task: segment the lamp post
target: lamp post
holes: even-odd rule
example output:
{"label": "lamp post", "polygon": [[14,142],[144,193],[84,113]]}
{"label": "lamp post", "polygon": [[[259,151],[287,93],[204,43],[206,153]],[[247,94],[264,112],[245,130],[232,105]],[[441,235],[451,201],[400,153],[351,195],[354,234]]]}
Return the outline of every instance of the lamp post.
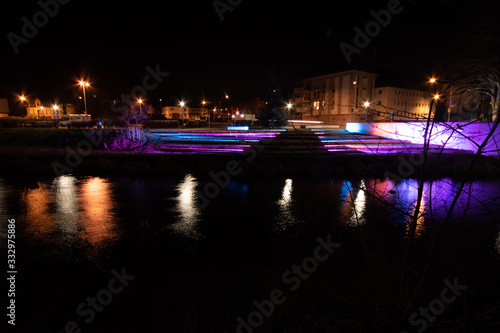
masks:
{"label": "lamp post", "polygon": [[[205,109],[204,108],[207,103],[204,99],[202,102],[202,114],[203,114]],[[210,111],[207,112],[208,127],[210,128]]]}
{"label": "lamp post", "polygon": [[181,109],[182,124],[184,127],[184,106],[185,104],[182,100],[180,103]]}
{"label": "lamp post", "polygon": [[[26,108],[27,112],[27,116],[29,117],[30,110],[30,106],[29,102],[23,94],[22,96],[21,94],[20,99],[23,103]],[[26,101],[28,104],[27,108],[26,106]]]}
{"label": "lamp post", "polygon": [[141,99],[138,100],[138,101],[140,108],[140,113],[142,116],[142,104],[143,100]]}
{"label": "lamp post", "polygon": [[59,123],[58,118],[58,110],[57,112],[58,108],[58,105],[54,104],[53,107],[53,108],[55,112],[55,114],[56,122]]}
{"label": "lamp post", "polygon": [[368,101],[364,103],[365,113],[365,124],[367,121],[367,109],[370,104]]}
{"label": "lamp post", "polygon": [[[428,81],[432,84],[438,82],[436,83],[446,84],[450,84],[450,97],[449,102],[448,113],[447,122],[450,122],[450,118],[452,106],[453,90],[453,81],[445,80],[439,80],[435,78],[432,78]],[[438,94],[437,96],[439,96]]]}
{"label": "lamp post", "polygon": [[90,86],[89,82],[85,82],[82,80],[78,83],[82,86],[83,90],[84,104],[85,111],[84,109],[84,113],[86,116],[87,112],[87,105],[86,98],[85,87],[89,87]]}

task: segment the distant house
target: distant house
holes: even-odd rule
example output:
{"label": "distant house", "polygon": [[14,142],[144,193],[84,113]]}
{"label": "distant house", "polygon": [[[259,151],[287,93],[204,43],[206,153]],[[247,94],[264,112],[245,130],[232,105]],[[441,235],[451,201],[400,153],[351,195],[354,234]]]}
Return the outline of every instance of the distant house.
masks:
{"label": "distant house", "polygon": [[162,108],[162,114],[168,119],[174,119],[181,120],[179,119],[192,120],[205,120],[208,114],[208,108],[193,108],[177,106],[166,106]]}
{"label": "distant house", "polygon": [[60,107],[43,105],[40,100],[41,99],[35,98],[37,99],[26,99],[25,104],[26,102],[26,107],[27,113],[26,118],[30,119],[34,119],[51,120],[60,119],[63,111]]}
{"label": "distant house", "polygon": [[6,98],[0,98],[0,118],[4,118],[9,117],[9,109],[8,102]]}

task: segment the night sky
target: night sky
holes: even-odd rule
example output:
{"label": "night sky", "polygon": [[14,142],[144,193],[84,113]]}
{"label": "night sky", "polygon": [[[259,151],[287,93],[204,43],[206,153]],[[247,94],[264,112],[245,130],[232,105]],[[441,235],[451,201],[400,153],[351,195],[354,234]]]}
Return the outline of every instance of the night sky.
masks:
{"label": "night sky", "polygon": [[293,86],[299,80],[310,75],[348,68],[363,68],[367,64],[399,73],[404,76],[420,79],[440,70],[446,64],[449,50],[460,45],[462,35],[494,12],[477,1],[473,4],[454,4],[443,1],[400,1],[401,13],[391,16],[391,22],[380,30],[360,52],[352,55],[352,62],[348,65],[339,46],[342,41],[354,45],[354,27],[365,28],[366,23],[374,20],[370,12],[386,9],[391,1],[350,2],[330,1],[232,1],[234,10],[224,12],[224,21],[220,20],[212,1],[167,1],[113,2],[73,0],[59,7],[58,12],[25,44],[20,44],[16,55],[7,35],[11,32],[22,36],[23,16],[32,22],[34,14],[42,9],[36,1],[9,2],[1,12],[1,65],[0,96],[14,101],[15,94],[23,93],[50,101],[71,101],[78,89],[76,82],[80,77],[87,77],[93,85],[89,93],[104,99],[118,98],[122,93],[129,94],[134,86],[142,85],[146,65],[171,74],[145,98],[152,103],[162,97],[164,105],[174,103],[180,99],[186,100],[189,106],[197,106],[203,97],[215,103],[226,91],[233,100],[249,100],[263,95],[270,77],[274,71],[284,97],[290,99]]}

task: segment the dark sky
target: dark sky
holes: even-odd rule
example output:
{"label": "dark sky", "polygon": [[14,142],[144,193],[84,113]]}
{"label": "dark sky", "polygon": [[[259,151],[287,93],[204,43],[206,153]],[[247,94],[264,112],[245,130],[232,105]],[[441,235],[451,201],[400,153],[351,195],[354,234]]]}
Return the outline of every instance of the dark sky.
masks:
{"label": "dark sky", "polygon": [[330,1],[278,1],[244,0],[230,11],[224,12],[224,21],[220,20],[212,1],[153,1],[115,2],[71,0],[68,4],[60,5],[58,11],[26,44],[19,45],[19,53],[15,53],[7,35],[12,32],[22,36],[23,16],[33,23],[33,15],[42,9],[36,1],[9,2],[1,13],[1,67],[0,97],[13,98],[17,92],[40,96],[44,99],[66,101],[77,91],[76,79],[84,75],[93,83],[90,93],[107,98],[117,98],[122,93],[128,94],[134,86],[142,85],[146,65],[171,73],[160,85],[145,97],[152,101],[161,98],[169,104],[180,98],[197,105],[203,96],[214,101],[227,92],[233,99],[249,99],[262,95],[273,69],[284,95],[288,97],[295,81],[326,68],[354,68],[368,62],[411,75],[427,74],[441,59],[442,49],[449,45],[455,45],[461,32],[477,17],[490,14],[474,5],[478,14],[463,6],[441,1],[419,0],[402,0],[402,12],[392,16],[391,22],[372,38],[368,46],[352,56],[352,62],[348,65],[338,45],[343,41],[353,45],[354,27],[364,28],[366,23],[374,19],[369,12],[385,9],[391,1],[350,2]]}

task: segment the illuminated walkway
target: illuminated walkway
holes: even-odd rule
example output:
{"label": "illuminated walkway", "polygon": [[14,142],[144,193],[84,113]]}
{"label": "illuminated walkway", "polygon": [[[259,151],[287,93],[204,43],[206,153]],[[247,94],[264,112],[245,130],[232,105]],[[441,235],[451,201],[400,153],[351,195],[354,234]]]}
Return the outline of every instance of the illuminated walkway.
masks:
{"label": "illuminated walkway", "polygon": [[[388,139],[377,136],[356,134],[350,133],[346,130],[330,129],[275,129],[273,130],[256,130],[238,131],[216,130],[152,130],[147,132],[147,137],[157,143],[156,149],[171,154],[238,154],[257,145],[261,146],[258,152],[263,155],[297,156],[306,155],[328,156],[334,154],[344,154],[348,155],[359,154],[376,154],[417,153],[423,151],[423,145],[402,140]],[[444,149],[438,145],[430,145],[429,149],[430,153],[453,153],[459,151],[455,149]]]}
{"label": "illuminated walkway", "polygon": [[154,140],[157,144],[156,150],[160,150],[166,153],[179,154],[221,154],[240,153],[256,144],[264,144],[273,139],[286,130],[252,130],[246,131],[204,130],[184,130],[180,131],[170,130],[152,130],[147,132],[149,138]]}

